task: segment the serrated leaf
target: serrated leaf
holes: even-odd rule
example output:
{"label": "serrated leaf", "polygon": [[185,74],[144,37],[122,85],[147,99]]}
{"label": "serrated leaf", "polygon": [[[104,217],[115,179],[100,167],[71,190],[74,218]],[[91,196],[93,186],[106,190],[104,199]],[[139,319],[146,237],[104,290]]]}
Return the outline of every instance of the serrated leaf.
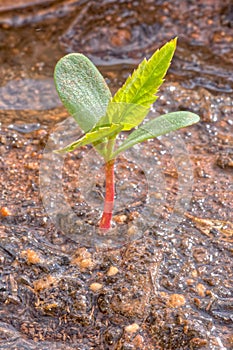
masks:
{"label": "serrated leaf", "polygon": [[[112,100],[113,103],[126,103],[132,105],[140,105],[146,108],[145,110],[150,108],[157,98],[158,97],[154,95],[157,93],[160,86],[163,82],[163,79],[168,69],[176,47],[176,43],[177,39],[175,38],[166,44],[159,50],[156,51],[148,61],[144,59],[133,73],[126,81],[124,85],[119,89],[115,95]],[[128,120],[130,119],[130,115],[125,110],[124,117],[121,122],[127,125]],[[134,127],[140,124],[143,119],[141,115],[139,119],[134,121]],[[112,122],[117,123],[116,119],[112,119]],[[127,127],[122,130],[129,130]],[[147,113],[145,112],[144,118]]]}
{"label": "serrated leaf", "polygon": [[117,149],[114,153],[112,157],[116,157],[118,154],[135,145],[142,142],[168,133],[191,125],[199,121],[199,116],[193,113],[186,111],[181,111],[177,112],[174,112],[162,115],[146,123],[139,128],[132,132],[127,138]]}
{"label": "serrated leaf", "polygon": [[82,137],[76,141],[61,149],[54,151],[56,153],[63,153],[70,152],[74,150],[79,147],[89,144],[95,143],[95,146],[99,146],[97,145],[103,141],[105,137],[110,137],[120,132],[122,126],[118,125],[112,124],[108,126],[105,126],[93,129],[88,133],[87,133]]}
{"label": "serrated leaf", "polygon": [[132,76],[129,76],[124,85],[117,92],[113,97],[112,101],[117,103],[121,102],[133,104],[143,105],[148,108],[151,106],[152,100],[155,101],[157,96],[154,96],[157,92],[169,67],[176,48],[177,39],[175,38],[156,51],[148,61],[146,58],[140,63],[137,69],[133,72]]}
{"label": "serrated leaf", "polygon": [[111,98],[111,93],[104,79],[98,70],[90,60],[82,54],[73,53],[65,56],[59,60],[55,68],[54,75],[56,89],[62,102],[69,112],[75,119],[84,132],[90,131],[98,121],[106,112],[107,106]]}
{"label": "serrated leaf", "polygon": [[142,122],[145,117],[148,113],[149,109],[143,106],[126,103],[116,103],[110,102],[107,108],[107,110],[106,115],[101,118],[97,124],[97,126],[101,126],[108,123],[120,124],[122,126],[122,130],[130,130]]}

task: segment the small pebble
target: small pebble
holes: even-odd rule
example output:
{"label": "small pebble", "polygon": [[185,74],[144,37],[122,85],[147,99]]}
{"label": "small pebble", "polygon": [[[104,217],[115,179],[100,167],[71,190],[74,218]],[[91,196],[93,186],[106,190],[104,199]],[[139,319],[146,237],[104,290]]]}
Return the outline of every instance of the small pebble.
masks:
{"label": "small pebble", "polygon": [[57,308],[58,306],[58,304],[56,303],[50,303],[48,304],[43,306],[43,309],[46,311],[52,311],[52,310]]}
{"label": "small pebble", "polygon": [[44,290],[50,288],[50,287],[56,285],[59,280],[55,277],[51,275],[47,275],[46,277],[39,279],[33,282],[34,288],[37,291]]}
{"label": "small pebble", "polygon": [[163,197],[162,193],[158,192],[154,192],[150,195],[156,199],[162,199]]}
{"label": "small pebble", "polygon": [[199,285],[198,283],[196,287],[197,293],[200,295],[198,296],[204,297],[206,293],[206,288],[203,284],[199,283]]}
{"label": "small pebble", "polygon": [[[2,145],[1,147],[0,145],[0,154],[3,155],[6,151],[6,147]],[[1,140],[0,139],[0,141],[1,141]]]}
{"label": "small pebble", "polygon": [[79,266],[81,270],[91,269],[94,265],[91,254],[86,248],[81,248],[77,250],[74,257],[73,258],[71,262],[71,264],[77,265]]}
{"label": "small pebble", "polygon": [[129,220],[132,221],[139,217],[139,213],[137,211],[134,211],[130,212],[129,216]]}
{"label": "small pebble", "polygon": [[42,261],[38,254],[38,253],[33,250],[29,249],[28,249],[26,250],[25,250],[21,252],[21,256],[26,258],[27,259],[27,263],[30,264],[35,264],[42,263]]}
{"label": "small pebble", "polygon": [[121,224],[125,223],[127,219],[127,216],[125,215],[115,215],[113,219],[116,223]]}
{"label": "small pebble", "polygon": [[37,168],[38,167],[37,163],[31,162],[30,162],[24,166],[26,167],[24,168],[31,170],[33,170]]}
{"label": "small pebble", "polygon": [[83,269],[91,268],[93,266],[93,262],[92,261],[89,257],[88,259],[84,259],[80,261],[80,268]]}
{"label": "small pebble", "polygon": [[201,307],[201,302],[198,298],[194,298],[193,301],[195,305],[199,308]]}
{"label": "small pebble", "polygon": [[187,282],[186,280],[187,285],[191,286],[195,284],[195,280],[191,279],[187,279]]}
{"label": "small pebble", "polygon": [[110,267],[107,273],[107,276],[113,276],[117,274],[119,270],[118,269],[118,268],[114,266],[110,266]]}
{"label": "small pebble", "polygon": [[141,349],[143,348],[144,340],[144,338],[139,334],[137,334],[135,338],[133,340],[133,344],[134,344],[136,348]]}
{"label": "small pebble", "polygon": [[88,258],[80,259],[80,257],[78,257],[74,259],[71,262],[72,264],[77,265],[79,266],[81,270],[83,270],[93,267],[93,263],[92,259]]}
{"label": "small pebble", "polygon": [[10,211],[7,207],[1,207],[0,210],[0,214],[1,216],[6,217],[12,215]]}
{"label": "small pebble", "polygon": [[206,339],[198,338],[192,338],[190,342],[190,345],[191,343],[193,347],[198,348],[196,347],[200,348],[205,346],[209,344],[208,343]]}
{"label": "small pebble", "polygon": [[128,333],[134,333],[138,331],[139,327],[140,326],[136,323],[134,323],[125,327],[125,331]]}
{"label": "small pebble", "polygon": [[137,229],[136,226],[132,225],[133,226],[130,226],[127,232],[129,235],[133,235],[137,233]]}
{"label": "small pebble", "polygon": [[180,294],[171,294],[169,298],[167,304],[170,307],[177,308],[175,307],[180,307],[184,305],[185,305],[186,301],[184,296]]}
{"label": "small pebble", "polygon": [[197,270],[193,270],[191,274],[192,274],[192,278],[193,276],[194,278],[198,276],[198,274]]}
{"label": "small pebble", "polygon": [[232,344],[233,346],[233,335],[230,335],[228,339],[228,340],[231,346]]}
{"label": "small pebble", "polygon": [[99,283],[95,282],[96,283],[92,283],[90,286],[90,289],[94,292],[96,292],[100,290],[100,288],[101,290],[103,285]]}

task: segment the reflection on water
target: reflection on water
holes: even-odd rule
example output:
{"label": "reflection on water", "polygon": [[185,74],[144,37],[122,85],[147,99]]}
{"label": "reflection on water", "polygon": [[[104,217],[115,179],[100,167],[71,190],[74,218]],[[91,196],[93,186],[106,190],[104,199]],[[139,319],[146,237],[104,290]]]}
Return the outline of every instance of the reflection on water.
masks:
{"label": "reflection on water", "polygon": [[54,108],[62,104],[56,92],[53,80],[52,78],[48,78],[42,80],[36,79],[38,80],[31,79],[11,80],[5,85],[0,88],[0,96],[2,96],[2,99],[0,99],[0,110],[33,110],[31,109],[40,110],[46,110]]}

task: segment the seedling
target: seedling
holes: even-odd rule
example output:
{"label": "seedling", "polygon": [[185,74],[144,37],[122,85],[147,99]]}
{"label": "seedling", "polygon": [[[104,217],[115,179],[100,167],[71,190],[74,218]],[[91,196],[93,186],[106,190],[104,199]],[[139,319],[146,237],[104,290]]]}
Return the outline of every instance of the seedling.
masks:
{"label": "seedling", "polygon": [[[165,114],[147,122],[138,127],[147,115],[152,105],[157,99],[156,95],[168,69],[176,47],[176,39],[173,39],[155,52],[149,60],[145,59],[140,63],[138,67],[113,97],[104,79],[98,70],[87,57],[78,53],[69,54],[60,59],[55,68],[55,85],[61,100],[69,112],[74,118],[84,133],[80,139],[55,152],[62,153],[69,152],[84,145],[91,144],[104,159],[106,181],[104,210],[98,227],[105,230],[111,229],[111,224],[114,201],[114,165],[116,157],[121,153],[134,145],[170,132],[193,124],[199,121],[199,117],[195,114],[187,111],[181,111]],[[137,127],[117,148],[116,140],[121,131],[128,131]]]}

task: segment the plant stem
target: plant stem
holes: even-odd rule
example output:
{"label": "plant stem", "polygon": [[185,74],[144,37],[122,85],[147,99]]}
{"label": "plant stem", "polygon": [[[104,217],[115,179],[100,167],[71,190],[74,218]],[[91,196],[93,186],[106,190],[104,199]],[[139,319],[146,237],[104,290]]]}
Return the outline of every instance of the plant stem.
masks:
{"label": "plant stem", "polygon": [[105,163],[105,176],[106,180],[105,191],[105,198],[104,209],[100,223],[99,227],[102,229],[109,229],[111,228],[111,224],[112,214],[114,202],[114,196],[115,192],[114,185],[114,165],[115,159],[111,159]]}

